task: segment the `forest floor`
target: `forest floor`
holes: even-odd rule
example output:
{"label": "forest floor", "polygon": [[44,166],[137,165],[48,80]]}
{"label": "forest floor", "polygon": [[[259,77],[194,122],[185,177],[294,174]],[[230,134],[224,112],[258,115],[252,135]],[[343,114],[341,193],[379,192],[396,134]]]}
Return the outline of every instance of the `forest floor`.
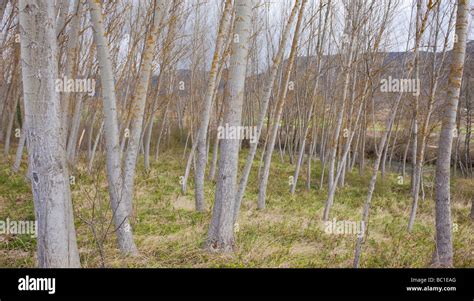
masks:
{"label": "forest floor", "polygon": [[[175,149],[162,154],[147,174],[141,169],[137,172],[136,189],[132,222],[136,243],[140,253],[138,257],[122,257],[116,248],[111,217],[104,171],[88,174],[83,165],[71,172],[74,176],[71,187],[72,191],[78,242],[83,267],[250,267],[339,267],[346,268],[352,266],[356,235],[328,234],[321,220],[327,191],[318,189],[321,167],[317,161],[313,169],[313,186],[310,192],[306,190],[306,165],[301,171],[296,194],[292,196],[289,191],[289,177],[293,175],[294,167],[287,162],[282,163],[278,154],[273,159],[267,194],[267,209],[260,211],[255,208],[258,193],[257,168],[253,168],[239,218],[239,230],[236,235],[237,250],[233,255],[210,254],[202,249],[210,222],[215,183],[207,181],[205,191],[209,210],[205,213],[194,212],[194,194],[192,173],[189,179],[187,196],[180,193],[180,177],[184,173],[183,151]],[[411,203],[409,178],[401,185],[397,174],[387,173],[384,180],[379,177],[371,207],[368,234],[361,259],[361,267],[387,268],[404,267],[429,267],[434,247],[434,211],[432,175],[427,175],[425,182],[426,199],[420,203],[413,233],[406,232]],[[474,267],[474,222],[469,216],[474,184],[474,179],[453,179],[452,184],[452,208],[454,239],[454,263],[456,267]],[[30,183],[24,177],[26,166],[22,166],[19,174],[13,174],[10,170],[10,165],[0,164],[0,220],[35,220]],[[346,176],[346,186],[338,190],[330,218],[339,221],[357,221],[361,219],[362,208],[365,201],[370,174],[369,167],[361,177],[356,170]],[[36,239],[30,235],[0,235],[0,267],[35,267]],[[242,154],[240,162],[243,166],[246,155]]]}

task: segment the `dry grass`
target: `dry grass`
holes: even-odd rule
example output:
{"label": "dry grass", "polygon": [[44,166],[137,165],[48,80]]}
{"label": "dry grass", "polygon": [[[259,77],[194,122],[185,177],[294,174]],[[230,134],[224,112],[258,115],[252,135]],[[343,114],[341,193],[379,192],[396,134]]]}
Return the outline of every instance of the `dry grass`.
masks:
{"label": "dry grass", "polygon": [[[304,177],[307,173],[302,170],[297,193],[293,196],[289,193],[288,178],[293,172],[293,167],[287,163],[281,163],[279,157],[275,157],[271,172],[268,193],[267,209],[263,211],[256,210],[257,189],[256,170],[252,171],[239,219],[239,231],[236,235],[237,248],[233,255],[208,254],[202,247],[205,240],[211,215],[210,211],[199,213],[194,211],[193,183],[191,175],[187,195],[181,195],[179,180],[184,168],[180,152],[170,151],[160,155],[160,161],[154,164],[149,174],[140,169],[137,173],[133,226],[136,242],[141,255],[134,258],[122,256],[116,248],[113,234],[109,234],[104,241],[105,266],[110,267],[343,267],[351,267],[356,237],[352,235],[333,235],[325,233],[321,220],[326,193],[315,188],[306,192]],[[421,202],[413,232],[408,234],[406,229],[410,207],[409,181],[405,181],[405,185],[398,185],[395,175],[389,175],[377,184],[372,206],[369,234],[364,245],[362,260],[362,267],[429,267],[434,244],[434,205],[429,192],[425,201]],[[81,260],[84,267],[100,267],[101,263],[97,245],[92,236],[91,229],[77,217],[90,218],[91,204],[95,201],[97,206],[96,219],[97,225],[110,222],[110,218],[105,178],[103,172],[89,176],[83,168],[77,168],[76,173],[76,185],[72,187]],[[457,179],[453,184],[453,221],[459,226],[454,235],[455,265],[459,267],[474,267],[474,227],[469,215],[474,183],[473,179]],[[33,207],[29,185],[21,175],[11,175],[8,167],[0,167],[0,219],[34,219]],[[346,186],[338,191],[330,218],[359,221],[368,185],[368,172],[362,177],[355,172],[347,176]],[[0,240],[0,267],[35,267],[35,240],[22,236]],[[206,183],[205,191],[208,208],[212,207],[215,183]],[[320,171],[318,165],[313,173],[313,179],[319,179]]]}

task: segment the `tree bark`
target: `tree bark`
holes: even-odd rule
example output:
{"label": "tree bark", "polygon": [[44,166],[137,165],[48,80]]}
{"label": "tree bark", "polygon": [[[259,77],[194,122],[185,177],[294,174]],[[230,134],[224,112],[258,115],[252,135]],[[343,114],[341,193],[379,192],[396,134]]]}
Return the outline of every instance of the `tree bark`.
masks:
{"label": "tree bark", "polygon": [[276,54],[271,68],[269,74],[269,78],[264,88],[263,93],[262,102],[258,119],[256,138],[257,143],[251,144],[250,148],[242,174],[239,184],[239,188],[236,197],[236,205],[234,215],[235,220],[237,219],[238,215],[250,172],[257,149],[265,119],[268,109],[269,103],[274,86],[278,71],[280,65],[285,51],[285,48],[289,34],[300,4],[300,0],[296,0],[281,39],[277,54]]}
{"label": "tree bark", "polygon": [[[414,176],[413,199],[408,227],[408,232],[412,231],[415,220],[420,191],[422,188],[422,171],[425,158],[425,151],[429,135],[429,129],[428,129],[430,122],[435,100],[440,72],[444,65],[446,50],[448,43],[448,35],[446,35],[440,61],[434,52],[431,65],[431,72],[432,76],[428,101],[428,106],[421,130],[420,142],[417,156],[415,170],[413,174]],[[433,49],[437,49],[437,43],[439,31],[439,20],[436,20],[436,24]],[[453,16],[450,17],[448,24],[448,28],[451,28]],[[436,15],[439,19],[439,12],[440,4],[438,2]],[[438,69],[435,67],[438,60],[440,65]]]}
{"label": "tree bark", "polygon": [[142,134],[142,130],[145,108],[146,100],[150,78],[152,73],[151,67],[159,29],[168,12],[171,1],[162,1],[154,0],[154,10],[153,22],[146,39],[143,54],[142,64],[137,87],[134,94],[134,98],[131,104],[131,123],[130,136],[124,163],[124,176],[123,199],[128,211],[129,216],[132,212],[132,205],[134,186],[134,180],[139,148],[140,138]]}
{"label": "tree bark", "polygon": [[450,174],[452,145],[459,99],[461,83],[463,74],[465,55],[468,23],[469,19],[469,0],[458,0],[455,34],[457,38],[452,51],[452,60],[448,83],[447,99],[443,116],[436,164],[435,183],[436,233],[436,244],[437,262],[442,267],[453,267],[453,252],[452,229],[450,194]]}
{"label": "tree bark", "polygon": [[[300,142],[300,148],[299,152],[296,166],[295,171],[293,177],[293,182],[290,189],[290,193],[293,194],[295,193],[300,170],[304,155],[305,151],[306,142],[306,138],[309,132],[309,129],[313,119],[313,111],[316,104],[317,94],[319,86],[320,75],[321,69],[321,61],[325,44],[325,40],[329,17],[331,2],[332,1],[328,1],[324,20],[324,24],[321,29],[322,20],[319,21],[319,26],[317,47],[316,47],[318,55],[317,56],[317,66],[315,82],[313,90],[310,96],[313,100],[311,103],[308,115],[307,123],[304,129],[304,133]],[[310,166],[311,159],[312,153],[312,146],[310,146],[310,150],[308,158],[308,180],[307,187],[309,190]],[[320,11],[323,7],[323,3],[320,3]]]}
{"label": "tree bark", "polygon": [[[79,41],[78,36],[80,28],[80,20],[81,18],[79,14],[82,6],[82,1],[75,0],[73,4],[75,9],[76,9],[74,15],[72,16],[67,46],[67,51],[66,68],[65,77],[68,79],[73,79],[73,78],[77,72],[77,59],[79,48],[78,50]],[[62,137],[66,143],[68,140],[68,123],[71,118],[70,113],[70,104],[74,97],[71,93],[63,93],[62,102]],[[70,145],[66,145],[68,146],[67,153],[70,154]],[[64,7],[62,7],[60,11],[64,11]]]}
{"label": "tree bark", "polygon": [[216,85],[217,85],[219,61],[225,47],[225,35],[228,31],[228,27],[230,26],[232,5],[230,0],[226,0],[223,14],[219,25],[213,59],[210,71],[210,76],[204,100],[204,102],[201,114],[201,121],[197,133],[197,137],[193,142],[197,146],[196,150],[197,152],[195,156],[196,162],[194,176],[195,174],[195,206],[197,211],[201,212],[205,211],[204,188],[205,170],[208,159],[206,145],[207,135],[213,98],[214,98]]}
{"label": "tree bark", "polygon": [[[218,180],[216,188],[216,194],[211,223],[208,234],[207,245],[208,250],[222,252],[232,252],[235,246],[233,214],[234,210],[238,161],[239,139],[223,139],[221,142],[221,155],[219,161]],[[235,0],[235,32],[232,46],[229,79],[228,99],[225,103],[224,117],[223,121],[227,126],[236,127],[241,125],[241,118],[245,87],[245,81],[247,65],[247,57],[249,53],[249,42],[251,31],[251,13],[254,1],[242,0]]]}
{"label": "tree bark", "polygon": [[44,268],[76,268],[80,266],[73,216],[73,212],[65,152],[65,147],[60,138],[60,118],[61,114],[59,94],[55,90],[55,80],[58,76],[57,63],[57,48],[54,23],[54,7],[51,1],[20,0],[19,5],[22,66],[22,76],[24,88],[25,121],[28,141],[29,165],[31,172],[33,194],[37,223],[37,234],[38,266]]}
{"label": "tree bark", "polygon": [[107,37],[105,33],[103,16],[102,15],[100,1],[92,0],[88,0],[93,27],[94,37],[97,46],[97,50],[101,80],[104,116],[104,126],[107,156],[107,175],[110,199],[117,236],[117,242],[122,253],[127,254],[136,255],[138,252],[134,242],[129,220],[129,216],[126,205],[122,197],[122,178],[121,173],[119,136],[114,78]]}
{"label": "tree bark", "polygon": [[16,174],[17,173],[20,167],[23,155],[23,150],[26,143],[27,130],[26,123],[24,123],[21,132],[20,142],[19,142],[16,154],[15,161],[15,162],[13,166],[13,170]]}
{"label": "tree bark", "polygon": [[272,156],[283,110],[287,95],[291,72],[296,57],[297,47],[305,5],[308,0],[303,0],[300,9],[294,35],[289,59],[281,93],[280,94],[273,118],[273,124],[268,138],[269,140],[266,147],[265,152],[264,167],[259,186],[258,203],[258,209],[265,209],[266,192]]}
{"label": "tree bark", "polygon": [[7,3],[8,3],[8,0],[0,0],[0,24],[3,18]]}

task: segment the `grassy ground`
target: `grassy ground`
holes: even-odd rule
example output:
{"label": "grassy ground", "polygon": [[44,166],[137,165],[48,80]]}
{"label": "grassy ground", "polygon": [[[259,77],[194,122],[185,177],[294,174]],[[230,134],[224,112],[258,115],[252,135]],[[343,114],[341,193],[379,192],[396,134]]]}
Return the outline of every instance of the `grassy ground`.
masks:
{"label": "grassy ground", "polygon": [[[214,192],[214,183],[207,183],[205,189],[208,206],[208,213],[194,213],[193,186],[191,175],[187,196],[180,194],[180,177],[184,172],[182,150],[173,150],[162,154],[149,173],[139,170],[137,174],[133,226],[140,254],[137,258],[122,257],[116,249],[110,215],[105,177],[102,171],[89,175],[82,167],[74,171],[75,182],[72,186],[76,225],[82,265],[86,267],[325,267],[351,267],[356,237],[352,235],[336,235],[326,234],[321,220],[326,194],[326,190],[305,191],[306,171],[302,170],[297,192],[293,197],[289,192],[288,178],[293,174],[293,167],[288,163],[281,163],[279,156],[274,156],[268,190],[267,209],[263,211],[256,210],[257,189],[256,168],[252,172],[239,219],[240,229],[236,236],[237,249],[234,255],[209,254],[202,250],[210,219],[210,210]],[[369,231],[361,260],[361,267],[429,267],[434,245],[434,206],[432,198],[432,187],[426,187],[426,199],[420,205],[414,230],[410,234],[406,231],[410,207],[409,179],[400,185],[396,174],[387,174],[384,180],[379,179],[371,208]],[[452,182],[455,257],[454,262],[456,267],[474,267],[474,222],[469,218],[470,200],[474,191],[474,180],[457,179]],[[0,165],[0,220],[35,220],[30,185],[24,178],[25,166],[18,175],[12,174],[8,165]],[[362,207],[365,200],[368,184],[369,170],[362,177],[355,171],[346,177],[346,186],[338,191],[331,217],[340,220],[360,220]],[[0,267],[35,267],[35,239],[27,235],[0,235]],[[319,180],[321,167],[317,165],[312,178]]]}

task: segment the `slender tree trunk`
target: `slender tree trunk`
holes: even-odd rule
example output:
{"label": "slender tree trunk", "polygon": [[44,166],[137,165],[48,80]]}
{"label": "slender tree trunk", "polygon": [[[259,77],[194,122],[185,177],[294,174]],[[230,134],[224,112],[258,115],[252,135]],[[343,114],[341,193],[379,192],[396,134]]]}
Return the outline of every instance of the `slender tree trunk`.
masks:
{"label": "slender tree trunk", "polygon": [[104,125],[107,155],[107,174],[109,189],[110,199],[117,236],[118,245],[123,254],[127,254],[136,255],[138,252],[133,239],[127,207],[122,197],[122,174],[121,170],[119,136],[116,101],[113,71],[107,38],[104,27],[104,20],[102,15],[100,2],[93,0],[88,0],[94,33],[94,37],[97,47],[102,90],[103,94]]}
{"label": "slender tree trunk", "polygon": [[[191,148],[190,153],[186,162],[185,173],[182,180],[181,186],[181,190],[183,194],[186,194],[187,190],[187,180],[189,176],[193,162],[194,162],[195,148],[193,150],[193,141],[192,140],[191,142]],[[193,136],[192,128],[191,131],[188,136],[188,139],[191,138],[191,141]]]}
{"label": "slender tree trunk", "polygon": [[386,164],[389,148],[390,143],[393,130],[393,124],[392,126],[389,130],[388,139],[387,137],[387,142],[383,150],[382,160],[381,165],[381,174],[382,182],[385,178],[386,168]]}
{"label": "slender tree trunk", "polygon": [[[370,208],[378,174],[383,153],[388,137],[390,128],[393,126],[398,110],[398,109],[403,97],[403,92],[400,93],[395,103],[392,108],[389,119],[386,122],[386,130],[383,135],[376,148],[376,158],[373,166],[372,175],[369,185],[367,197],[363,209],[361,222],[364,222],[364,230],[362,234],[358,236],[356,243],[353,265],[354,268],[358,268],[360,263],[360,257],[362,252],[362,248],[367,232],[367,227],[368,225]],[[420,28],[416,27],[415,31],[416,35],[414,48],[417,49],[421,40],[420,37],[424,30],[425,22],[422,22]],[[409,65],[406,75],[410,77],[414,69],[415,64],[413,60],[412,60]],[[406,48],[408,49],[409,40],[407,42]],[[405,65],[405,58],[403,61],[403,65]]]}
{"label": "slender tree trunk", "polygon": [[[77,61],[79,40],[78,38],[80,27],[80,22],[81,16],[79,15],[82,5],[82,1],[78,0],[74,0],[73,4],[75,9],[75,12],[70,22],[70,30],[68,35],[67,50],[66,69],[65,76],[68,80],[73,78],[77,72]],[[65,142],[68,141],[68,124],[71,119],[70,112],[70,104],[74,97],[72,93],[63,93],[62,98],[62,118],[61,122],[62,132],[62,138]],[[57,21],[64,23],[63,17],[57,17],[61,20]],[[58,27],[58,30],[61,30],[63,25],[57,23],[61,28]],[[62,7],[60,11],[64,12],[64,7]],[[70,152],[70,148],[67,151],[68,155]]]}
{"label": "slender tree trunk", "polygon": [[363,125],[360,127],[359,127],[357,136],[355,144],[353,150],[353,154],[352,159],[350,165],[350,171],[352,172],[354,168],[359,155],[359,148],[362,132]]}
{"label": "slender tree trunk", "polygon": [[142,64],[137,85],[131,105],[131,123],[130,136],[124,162],[124,183],[122,200],[125,204],[130,216],[132,213],[132,204],[134,188],[134,180],[138,155],[139,146],[143,123],[146,101],[150,78],[152,73],[151,67],[159,29],[168,12],[171,1],[160,1],[154,0],[154,9],[153,22],[146,37],[143,53]]}
{"label": "slender tree trunk", "polygon": [[170,102],[171,101],[167,101],[163,114],[163,116],[158,137],[157,139],[155,151],[154,160],[157,161],[158,159],[160,148],[162,138],[166,132],[166,126],[168,119],[167,120]]}
{"label": "slender tree trunk", "polygon": [[[15,47],[14,54],[14,65],[11,77],[12,77],[6,96],[7,98],[5,104],[8,102],[8,96],[12,95],[13,102],[11,105],[10,115],[9,113],[8,118],[7,125],[6,129],[7,129],[4,142],[4,154],[6,161],[10,152],[11,134],[12,134],[15,117],[16,113],[18,109],[18,104],[20,97],[21,92],[20,87],[18,84],[18,79],[19,75],[18,70],[20,51],[19,47]],[[0,118],[0,127],[2,126]]]}
{"label": "slender tree trunk", "polygon": [[234,218],[237,218],[240,208],[241,203],[243,198],[253,162],[255,156],[265,120],[265,117],[267,113],[270,99],[278,73],[278,70],[282,60],[285,50],[285,48],[292,24],[298,11],[300,0],[296,0],[293,8],[282,36],[277,54],[275,55],[274,62],[270,70],[269,78],[264,88],[260,111],[259,113],[256,134],[256,143],[251,144],[250,148],[242,174],[239,184],[239,188],[236,197]]}
{"label": "slender tree trunk", "polygon": [[452,59],[448,85],[447,100],[445,105],[439,142],[438,153],[436,164],[435,184],[436,232],[436,244],[437,262],[442,267],[449,267],[453,266],[453,252],[452,229],[451,213],[450,194],[450,173],[452,144],[457,112],[464,65],[468,24],[469,18],[469,0],[458,0],[457,13],[455,34],[457,38],[452,51]]}
{"label": "slender tree trunk", "polygon": [[311,188],[311,168],[312,162],[315,158],[314,153],[315,155],[316,149],[318,135],[317,137],[317,129],[316,124],[313,119],[313,126],[312,124],[313,129],[312,140],[307,161],[307,174],[306,189],[309,191]]}
{"label": "slender tree trunk", "polygon": [[92,146],[93,134],[94,126],[97,116],[97,110],[94,110],[91,120],[90,124],[89,122],[87,127],[88,129],[88,145],[87,149],[88,151],[87,156],[88,160],[90,160],[92,152],[92,150],[93,144]]}
{"label": "slender tree trunk", "polygon": [[260,180],[258,200],[258,209],[265,209],[266,193],[271,162],[276,139],[284,106],[286,99],[291,72],[295,60],[300,30],[304,12],[304,10],[307,0],[303,0],[300,9],[291,48],[290,56],[288,60],[287,68],[282,88],[275,110],[273,118],[273,124],[270,133],[268,137],[269,141],[267,143],[265,151],[264,167],[262,175]]}
{"label": "slender tree trunk", "polygon": [[[5,158],[7,159],[10,152],[11,135],[13,131],[14,122],[16,114],[16,112],[18,108],[18,103],[20,96],[20,87],[15,87],[14,90],[13,96],[14,100],[11,113],[9,116],[7,126],[7,130],[5,138],[4,153]],[[12,85],[16,82],[12,81]]]}
{"label": "slender tree trunk", "polygon": [[[328,24],[330,9],[331,1],[328,1],[325,15],[323,28],[319,30],[318,34],[317,51],[318,52],[317,63],[316,77],[314,87],[312,93],[310,97],[313,99],[317,99],[317,93],[319,85],[320,76],[321,68],[321,62],[323,51],[325,44],[325,38]],[[306,141],[306,137],[308,134],[311,123],[314,108],[316,104],[312,102],[309,110],[307,124],[304,130],[303,136],[301,140],[300,150],[298,155],[298,159],[293,177],[293,182],[290,189],[290,193],[294,194],[296,190],[296,187],[303,158],[305,151]],[[309,163],[311,161],[311,150],[308,158]],[[319,27],[321,27],[322,21],[321,19],[319,22]],[[308,176],[310,175],[309,173],[310,163],[308,165]],[[322,10],[322,2],[320,8]],[[308,184],[309,187],[309,181]]]}
{"label": "slender tree trunk", "polygon": [[83,97],[79,96],[78,101],[75,105],[75,111],[72,120],[72,124],[67,146],[67,152],[68,160],[71,164],[75,165],[76,155],[77,142],[81,120],[81,116],[83,104]]}
{"label": "slender tree trunk", "polygon": [[[342,126],[346,100],[348,92],[350,79],[350,70],[352,65],[353,55],[353,46],[355,37],[351,33],[351,38],[349,43],[345,43],[348,52],[346,61],[343,67],[344,77],[343,92],[341,100],[339,104],[339,108],[336,121],[335,129],[333,135],[331,139],[329,156],[328,175],[328,186],[329,190],[333,190],[333,186],[337,186],[337,182],[334,179],[335,166],[336,162],[336,158],[340,136]],[[328,208],[332,205],[331,203]]]}
{"label": "slender tree trunk", "polygon": [[102,134],[104,130],[104,126],[105,122],[102,122],[96,137],[91,153],[89,160],[88,169],[89,175],[92,171],[92,169],[95,156],[100,140]]}
{"label": "slender tree trunk", "polygon": [[19,142],[16,154],[15,162],[13,166],[13,170],[16,174],[17,173],[20,167],[23,155],[23,150],[26,143],[27,131],[26,123],[24,123],[21,131],[20,142]]}
{"label": "slender tree trunk", "polygon": [[398,138],[400,121],[401,121],[403,114],[403,108],[402,108],[398,118],[397,123],[395,129],[395,136],[393,140],[392,145],[390,149],[389,161],[388,162],[390,172],[392,169],[392,161],[393,157],[396,147]]}
{"label": "slender tree trunk", "polygon": [[[411,141],[412,136],[409,131],[408,134],[408,140],[406,145],[405,148],[402,165],[402,177],[405,178],[406,174],[406,165],[408,154],[409,148]],[[410,131],[412,130],[413,124],[413,119],[410,124]]]}
{"label": "slender tree trunk", "polygon": [[20,25],[22,29],[20,32],[22,64],[22,76],[24,88],[25,124],[28,124],[27,131],[29,163],[36,217],[38,223],[37,234],[38,265],[43,268],[80,267],[79,255],[77,246],[68,173],[65,154],[65,147],[60,138],[60,101],[59,96],[55,89],[55,80],[58,76],[57,63],[57,47],[54,26],[54,7],[52,1],[42,1],[20,0],[19,5]]}
{"label": "slender tree trunk", "polygon": [[359,175],[364,175],[365,171],[365,152],[367,133],[367,119],[366,110],[364,110],[364,122],[363,124],[365,125],[362,131],[362,142],[360,147],[359,164]]}
{"label": "slender tree trunk", "polygon": [[[423,190],[422,182],[423,178],[422,171],[425,158],[425,151],[429,135],[429,126],[434,105],[437,90],[437,86],[439,78],[439,74],[444,64],[448,42],[448,35],[446,35],[441,59],[440,60],[434,52],[431,65],[431,72],[432,76],[428,101],[428,106],[421,130],[421,140],[419,146],[419,151],[418,151],[414,175],[415,184],[413,192],[413,199],[410,217],[408,227],[408,232],[412,231],[417,211],[420,189]],[[438,34],[440,30],[439,26],[440,3],[437,4],[436,19],[436,24],[433,49],[437,49]],[[451,28],[453,14],[448,23],[448,28]],[[437,61],[439,61],[440,66],[438,70],[436,67]]]}
{"label": "slender tree trunk", "polygon": [[[333,184],[328,192],[328,197],[327,199],[323,216],[323,221],[327,221],[329,217],[330,210],[333,204],[336,190],[336,184],[341,177],[344,169],[346,165],[346,163],[352,142],[355,135],[356,130],[365,102],[365,96],[361,101],[355,123],[354,124],[354,130],[352,130],[350,135],[347,139],[344,148],[341,161],[339,163],[337,170],[336,176],[334,180],[334,184]],[[368,84],[366,81],[366,85],[364,88],[364,96],[367,94]]]}
{"label": "slender tree trunk", "polygon": [[[215,173],[217,166],[219,143],[218,134],[216,134],[213,146],[213,150],[212,159],[211,165],[209,173],[209,180],[214,181],[215,177]],[[224,106],[222,103],[220,111],[219,116],[218,126],[222,126],[223,122],[223,110]]]}
{"label": "slender tree trunk", "polygon": [[[221,155],[219,161],[218,180],[216,188],[216,194],[211,223],[208,234],[207,247],[210,251],[228,252],[232,252],[235,246],[234,229],[234,212],[238,159],[239,139],[223,139],[221,142]],[[253,1],[243,0],[235,0],[235,33],[232,48],[229,75],[229,82],[228,99],[225,103],[224,117],[223,121],[227,126],[236,127],[241,125],[241,119],[244,96],[246,71],[247,67],[247,57],[249,53],[249,42],[251,31],[251,13],[253,5]]]}
{"label": "slender tree trunk", "polygon": [[360,257],[362,250],[362,246],[367,230],[368,220],[369,216],[369,212],[373,194],[374,191],[380,165],[383,149],[387,140],[388,134],[388,130],[393,123],[400,103],[402,98],[402,94],[400,94],[397,100],[392,109],[391,114],[386,124],[386,130],[379,143],[378,149],[380,151],[376,154],[376,158],[373,167],[372,172],[372,176],[369,185],[367,197],[364,206],[362,216],[362,221],[364,224],[364,232],[357,238],[355,250],[354,262],[353,264],[354,268],[358,268],[360,263]]}
{"label": "slender tree trunk", "polygon": [[206,209],[204,197],[204,188],[205,170],[208,158],[206,150],[207,136],[211,111],[212,109],[212,103],[215,93],[215,88],[218,83],[218,71],[220,58],[224,52],[225,44],[225,36],[228,31],[228,27],[230,26],[232,5],[230,0],[226,0],[223,14],[219,26],[213,58],[210,71],[210,76],[204,99],[204,102],[201,114],[201,121],[197,133],[197,137],[193,142],[197,145],[196,152],[196,166],[194,174],[195,176],[195,206],[197,211],[204,212]]}

